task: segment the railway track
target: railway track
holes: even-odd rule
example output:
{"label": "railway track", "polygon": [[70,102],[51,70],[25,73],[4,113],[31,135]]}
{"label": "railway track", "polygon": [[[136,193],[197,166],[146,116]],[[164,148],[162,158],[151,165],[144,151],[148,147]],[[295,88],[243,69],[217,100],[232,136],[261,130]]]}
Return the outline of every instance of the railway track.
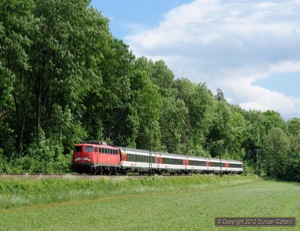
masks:
{"label": "railway track", "polygon": [[[131,177],[134,178],[144,178],[148,176],[146,175],[131,174],[123,175],[98,175],[78,174],[0,174],[0,180],[3,179],[17,178],[32,179],[48,179],[46,178],[53,179],[97,179],[106,178],[110,179],[127,178]],[[183,175],[176,175],[162,174],[164,175],[160,175],[160,177],[190,177],[194,175],[195,174]],[[156,175],[151,175],[154,176]]]}
{"label": "railway track", "polygon": [[79,174],[1,174],[0,177],[0,179],[20,178],[29,179],[86,179],[90,179],[109,178],[113,178],[124,177],[126,176],[122,176],[114,175],[116,176],[109,175],[111,176],[97,175]]}

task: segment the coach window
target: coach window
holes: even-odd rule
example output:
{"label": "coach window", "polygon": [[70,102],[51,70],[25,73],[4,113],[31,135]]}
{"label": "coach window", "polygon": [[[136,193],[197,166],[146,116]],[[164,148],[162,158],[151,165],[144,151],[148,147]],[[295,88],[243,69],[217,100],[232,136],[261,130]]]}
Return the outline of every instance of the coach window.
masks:
{"label": "coach window", "polygon": [[131,161],[131,155],[130,154],[126,154],[126,159],[127,161]]}
{"label": "coach window", "polygon": [[131,155],[131,159],[130,160],[134,162],[135,155],[131,154],[130,157]]}

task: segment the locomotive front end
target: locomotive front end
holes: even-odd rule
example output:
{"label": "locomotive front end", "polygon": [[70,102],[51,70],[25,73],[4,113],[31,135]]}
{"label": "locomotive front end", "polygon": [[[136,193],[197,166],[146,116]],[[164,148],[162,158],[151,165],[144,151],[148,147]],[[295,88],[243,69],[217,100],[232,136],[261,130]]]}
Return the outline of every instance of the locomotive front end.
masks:
{"label": "locomotive front end", "polygon": [[94,158],[94,151],[95,147],[93,145],[89,144],[78,144],[74,146],[74,149],[72,161],[72,168],[75,172],[82,173],[88,173],[92,171]]}

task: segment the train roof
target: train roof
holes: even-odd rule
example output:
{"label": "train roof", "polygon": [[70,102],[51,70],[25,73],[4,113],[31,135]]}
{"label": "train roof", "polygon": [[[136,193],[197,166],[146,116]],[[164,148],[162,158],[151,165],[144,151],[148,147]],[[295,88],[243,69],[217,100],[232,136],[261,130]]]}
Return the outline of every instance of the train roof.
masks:
{"label": "train roof", "polygon": [[186,160],[187,156],[186,155],[178,154],[168,153],[156,152],[159,154],[163,157],[168,157],[172,158],[170,157],[175,158],[185,158]]}
{"label": "train roof", "polygon": [[[242,162],[237,160],[233,160],[221,159],[223,161],[225,161],[231,163],[242,163]],[[212,162],[220,162],[220,159],[221,158],[208,158],[206,159]]]}
{"label": "train roof", "polygon": [[[152,156],[156,156],[158,155],[162,157],[169,158],[190,159],[188,160],[201,160],[205,161],[207,160],[213,162],[220,162],[220,158],[209,158],[198,156],[189,156],[180,154],[168,153],[152,151],[151,154]],[[132,148],[122,147],[117,147],[120,148],[122,152],[122,150],[131,154],[142,155],[150,155],[150,151],[149,150],[145,150]],[[242,162],[237,160],[232,160],[222,159],[221,161],[227,162],[231,163],[242,164]]]}
{"label": "train roof", "polygon": [[[132,148],[120,147],[119,147],[120,149],[125,151],[126,152],[133,154],[141,154],[145,155],[145,154],[149,155],[150,153],[150,151],[148,150],[144,150]],[[188,158],[184,155],[176,154],[169,153],[159,152],[152,151],[151,155],[158,155],[163,157],[167,157],[168,159],[168,157],[179,158]]]}
{"label": "train roof", "polygon": [[[120,147],[119,147],[121,151],[124,150],[125,152],[129,152],[133,154],[145,154],[149,155],[150,153],[150,151],[148,150],[144,150],[132,148]],[[152,153],[153,155],[153,152]]]}

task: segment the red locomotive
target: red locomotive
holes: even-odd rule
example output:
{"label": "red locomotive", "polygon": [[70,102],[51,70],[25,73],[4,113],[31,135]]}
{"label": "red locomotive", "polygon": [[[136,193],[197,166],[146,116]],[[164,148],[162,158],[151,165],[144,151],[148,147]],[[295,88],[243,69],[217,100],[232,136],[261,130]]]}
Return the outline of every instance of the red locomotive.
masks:
{"label": "red locomotive", "polygon": [[163,173],[168,173],[172,175],[177,174],[179,175],[193,173],[214,173],[223,174],[234,173],[241,174],[243,171],[243,163],[240,161],[211,158],[207,158],[192,156],[154,152],[130,148],[118,147],[107,145],[106,143],[98,141],[85,141],[74,146],[74,150],[72,162],[72,167],[74,171],[81,173],[107,175],[125,174],[128,172],[137,172],[141,174],[150,173],[162,174]]}
{"label": "red locomotive", "polygon": [[74,146],[74,151],[72,161],[73,168],[76,172],[80,173],[101,174],[99,175],[108,174],[116,174],[120,172],[120,149],[106,144],[107,143],[96,141],[85,141]]}

